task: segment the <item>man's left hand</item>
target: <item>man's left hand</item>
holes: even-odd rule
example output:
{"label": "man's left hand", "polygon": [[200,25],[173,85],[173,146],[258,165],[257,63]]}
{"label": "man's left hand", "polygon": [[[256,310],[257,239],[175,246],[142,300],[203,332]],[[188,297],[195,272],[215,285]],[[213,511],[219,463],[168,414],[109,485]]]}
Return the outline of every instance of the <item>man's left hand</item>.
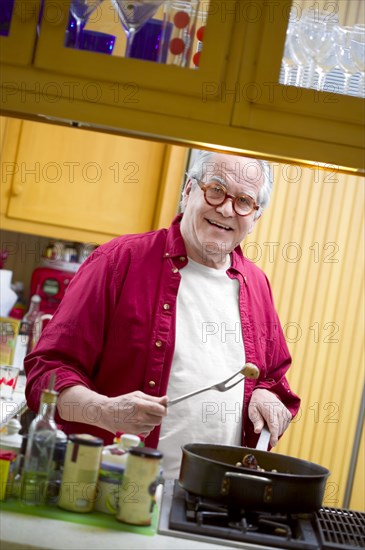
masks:
{"label": "man's left hand", "polygon": [[288,427],[292,418],[290,411],[285,406],[277,397],[277,396],[268,390],[259,388],[253,391],[248,410],[248,415],[254,426],[255,433],[260,434],[265,422],[266,423],[271,434],[270,440],[270,444],[273,448],[278,442],[279,437],[283,434]]}

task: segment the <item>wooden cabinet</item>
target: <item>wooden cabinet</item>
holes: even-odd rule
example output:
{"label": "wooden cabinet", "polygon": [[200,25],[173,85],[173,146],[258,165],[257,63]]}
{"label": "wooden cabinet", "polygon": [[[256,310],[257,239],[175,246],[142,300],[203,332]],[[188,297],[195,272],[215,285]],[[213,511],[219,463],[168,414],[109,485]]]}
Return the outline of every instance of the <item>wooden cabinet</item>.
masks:
{"label": "wooden cabinet", "polygon": [[[44,17],[36,40],[37,16],[28,21],[19,20],[8,37],[1,37],[1,47],[12,51],[3,57],[2,110],[9,115],[33,118],[45,117],[57,123],[87,125],[92,129],[186,144],[192,146],[232,151],[300,164],[314,164],[336,166],[339,170],[364,172],[364,101],[359,98],[278,85],[290,1],[270,2],[263,0],[220,1],[211,0],[200,66],[197,70],[65,48],[64,39],[69,4],[67,0],[45,0]],[[20,35],[24,25],[34,39],[27,51],[27,64],[23,59],[24,42]]]}
{"label": "wooden cabinet", "polygon": [[100,243],[120,234],[147,231],[163,225],[169,225],[177,209],[181,185],[187,158],[187,148],[124,137],[54,126],[49,124],[11,119],[3,120],[4,146],[2,168],[3,228],[74,240],[95,240]]}

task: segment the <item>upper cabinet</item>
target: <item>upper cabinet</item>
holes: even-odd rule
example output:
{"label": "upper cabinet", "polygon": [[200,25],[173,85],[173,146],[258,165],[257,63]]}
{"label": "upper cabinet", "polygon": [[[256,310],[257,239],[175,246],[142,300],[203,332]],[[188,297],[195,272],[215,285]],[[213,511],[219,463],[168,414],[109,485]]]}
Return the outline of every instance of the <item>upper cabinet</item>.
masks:
{"label": "upper cabinet", "polygon": [[[70,10],[70,0],[15,0],[8,36],[0,36],[2,67],[1,103],[4,114],[73,125],[92,129],[161,140],[193,146],[225,150],[299,164],[316,164],[333,169],[364,172],[364,102],[362,98],[334,92],[332,88],[318,90],[295,85],[295,80],[283,82],[283,53],[293,17],[293,5],[298,13],[312,5],[320,13],[324,7],[329,15],[335,14],[341,26],[364,22],[364,11],[360,0],[341,0],[312,2],[281,0],[276,2],[243,0],[239,1],[193,0],[187,2],[148,0],[90,0],[94,8],[79,36],[76,29],[82,14]],[[134,39],[126,58],[126,35],[134,33]],[[351,5],[352,20],[347,19]]]}
{"label": "upper cabinet", "polygon": [[121,234],[144,232],[169,225],[177,210],[188,154],[188,148],[162,143],[73,129],[11,118],[0,118],[1,139],[2,173],[0,189],[0,212],[2,229],[84,242],[89,241],[101,243]]}

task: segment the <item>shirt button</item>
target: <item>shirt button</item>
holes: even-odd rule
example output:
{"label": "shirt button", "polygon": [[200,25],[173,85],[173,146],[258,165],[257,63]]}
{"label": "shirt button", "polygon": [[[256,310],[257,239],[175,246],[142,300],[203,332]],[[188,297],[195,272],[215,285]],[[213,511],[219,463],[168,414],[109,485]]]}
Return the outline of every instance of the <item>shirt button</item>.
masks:
{"label": "shirt button", "polygon": [[181,261],[185,261],[186,258],[184,256],[180,256],[179,259]]}
{"label": "shirt button", "polygon": [[162,342],[161,340],[157,340],[155,343],[155,346],[159,348],[162,346]]}
{"label": "shirt button", "polygon": [[151,380],[148,382],[149,387],[154,388],[156,385],[155,381]]}
{"label": "shirt button", "polygon": [[163,306],[164,311],[165,310],[169,310],[170,308],[169,304],[165,303]]}
{"label": "shirt button", "polygon": [[165,254],[165,257],[168,257],[169,255],[169,254],[167,251]]}
{"label": "shirt button", "polygon": [[172,272],[175,273],[177,273],[179,271],[178,268],[174,267],[173,269],[172,267]]}

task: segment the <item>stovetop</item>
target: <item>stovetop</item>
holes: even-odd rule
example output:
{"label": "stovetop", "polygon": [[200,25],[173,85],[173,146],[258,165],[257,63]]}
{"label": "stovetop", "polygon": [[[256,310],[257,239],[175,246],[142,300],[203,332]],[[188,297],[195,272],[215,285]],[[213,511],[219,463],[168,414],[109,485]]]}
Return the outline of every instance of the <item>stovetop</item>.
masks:
{"label": "stovetop", "polygon": [[241,517],[232,517],[223,504],[191,495],[179,486],[178,481],[168,480],[165,484],[160,514],[159,530],[161,534],[213,543],[225,546],[257,550],[356,550],[365,548],[365,513],[342,509],[324,508],[313,514],[286,514],[247,512]]}

